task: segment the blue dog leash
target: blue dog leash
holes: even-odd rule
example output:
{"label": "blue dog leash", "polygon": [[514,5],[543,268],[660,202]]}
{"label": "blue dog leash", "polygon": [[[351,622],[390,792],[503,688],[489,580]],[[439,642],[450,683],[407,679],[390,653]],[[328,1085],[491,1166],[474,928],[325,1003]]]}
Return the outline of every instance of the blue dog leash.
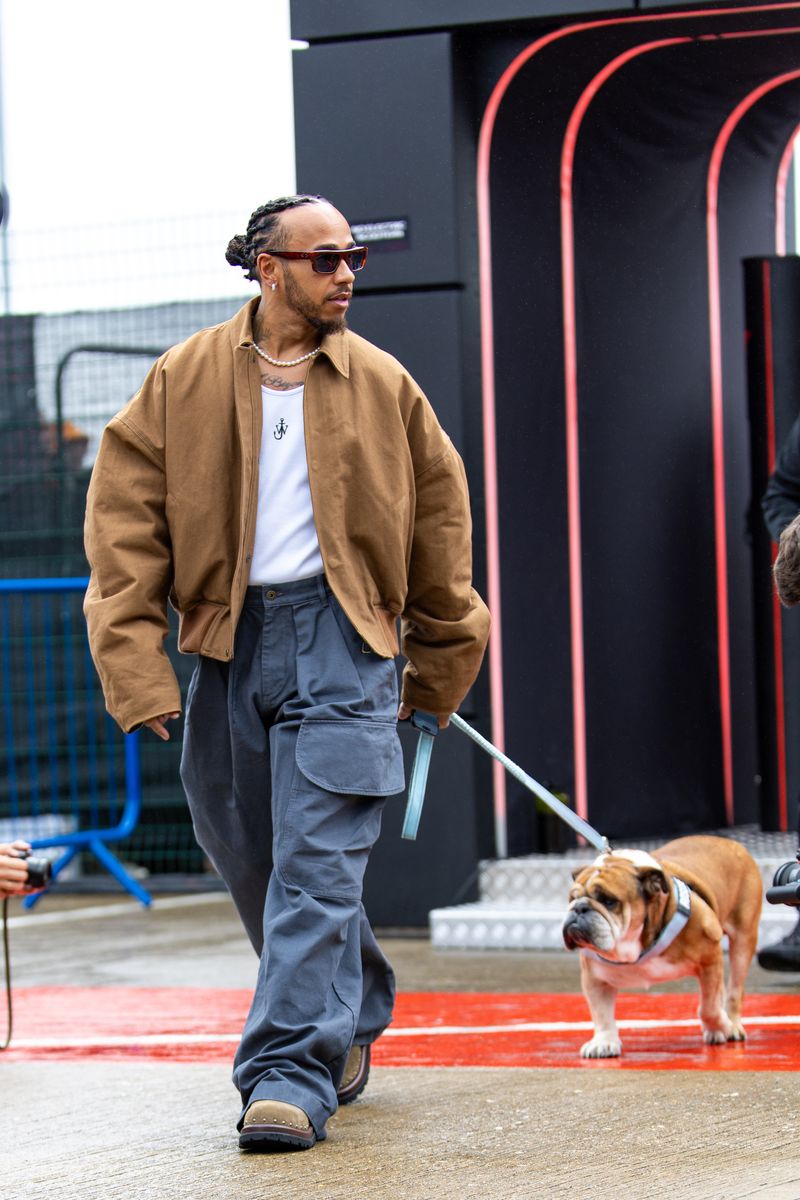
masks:
{"label": "blue dog leash", "polygon": [[410,718],[412,724],[420,733],[410,781],[405,816],[401,836],[409,840],[416,840],[424,799],[434,739],[439,730],[438,721],[435,715],[415,709]]}
{"label": "blue dog leash", "polygon": [[[450,723],[473,740],[488,754],[502,764],[507,771],[530,791],[537,795],[545,804],[591,845],[602,852],[611,850],[608,841],[547,789],[530,776],[458,715],[454,713],[450,717]],[[416,838],[422,810],[434,738],[438,730],[437,717],[416,709],[411,718],[412,723],[419,731],[419,739],[409,787],[402,837],[411,840]]]}

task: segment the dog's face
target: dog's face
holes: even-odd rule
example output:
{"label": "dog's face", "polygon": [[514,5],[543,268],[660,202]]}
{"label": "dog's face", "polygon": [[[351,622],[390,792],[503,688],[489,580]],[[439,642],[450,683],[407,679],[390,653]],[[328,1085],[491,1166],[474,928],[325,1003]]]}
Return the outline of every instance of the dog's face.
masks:
{"label": "dog's face", "polygon": [[651,856],[639,851],[622,851],[600,855],[592,864],[574,872],[574,882],[569,894],[569,908],[562,931],[565,944],[568,949],[592,948],[609,957],[619,957],[622,961],[635,960],[640,952],[644,933],[649,924],[659,921],[670,886],[661,866]]}

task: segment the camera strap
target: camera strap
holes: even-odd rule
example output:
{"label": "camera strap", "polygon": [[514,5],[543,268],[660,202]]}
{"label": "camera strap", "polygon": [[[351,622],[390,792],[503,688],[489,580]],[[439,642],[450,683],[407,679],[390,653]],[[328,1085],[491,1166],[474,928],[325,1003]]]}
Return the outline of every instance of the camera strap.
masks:
{"label": "camera strap", "polygon": [[2,903],[3,942],[5,966],[5,984],[7,1008],[7,1028],[4,1042],[0,1046],[0,1051],[5,1051],[9,1047],[12,1035],[13,1019],[11,982],[10,959],[8,927],[8,898],[5,897]]}

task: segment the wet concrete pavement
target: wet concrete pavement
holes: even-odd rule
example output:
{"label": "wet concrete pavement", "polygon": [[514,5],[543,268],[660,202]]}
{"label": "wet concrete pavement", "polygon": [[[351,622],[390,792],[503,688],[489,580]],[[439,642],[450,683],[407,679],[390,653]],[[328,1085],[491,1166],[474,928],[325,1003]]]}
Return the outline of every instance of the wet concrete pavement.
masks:
{"label": "wet concrete pavement", "polygon": [[[0,1060],[0,1196],[125,1200],[253,1200],[257,1197],[392,1200],[582,1197],[612,1200],[621,1195],[722,1200],[756,1196],[772,1200],[798,1200],[800,1193],[796,1075],[790,1071],[713,1071],[375,1067],[364,1097],[331,1119],[328,1140],[308,1152],[255,1156],[238,1151],[234,1124],[239,1110],[227,1065],[203,1062],[201,1050],[196,1063],[82,1058],[71,1061]],[[121,898],[47,897],[34,915],[13,911],[10,933],[15,988],[106,987],[251,988],[257,964],[227,897],[212,895],[161,898],[149,912]],[[386,936],[381,939],[397,971],[401,992],[579,992],[577,959],[563,952],[434,952],[425,938]],[[795,994],[800,976],[768,974],[753,966],[748,991]],[[695,990],[692,981],[662,990]],[[800,1039],[800,1030],[786,1030],[785,1038]]]}

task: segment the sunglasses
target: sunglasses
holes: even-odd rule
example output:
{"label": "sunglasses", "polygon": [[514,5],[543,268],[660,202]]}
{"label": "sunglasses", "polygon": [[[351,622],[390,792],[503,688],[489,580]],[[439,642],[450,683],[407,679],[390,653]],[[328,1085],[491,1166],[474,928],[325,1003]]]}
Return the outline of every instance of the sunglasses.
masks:
{"label": "sunglasses", "polygon": [[305,259],[310,260],[313,272],[334,275],[343,259],[351,271],[356,272],[362,269],[365,265],[368,252],[368,247],[353,247],[346,250],[321,250],[306,252],[294,252],[275,250],[267,250],[261,251],[273,256],[291,260]]}

